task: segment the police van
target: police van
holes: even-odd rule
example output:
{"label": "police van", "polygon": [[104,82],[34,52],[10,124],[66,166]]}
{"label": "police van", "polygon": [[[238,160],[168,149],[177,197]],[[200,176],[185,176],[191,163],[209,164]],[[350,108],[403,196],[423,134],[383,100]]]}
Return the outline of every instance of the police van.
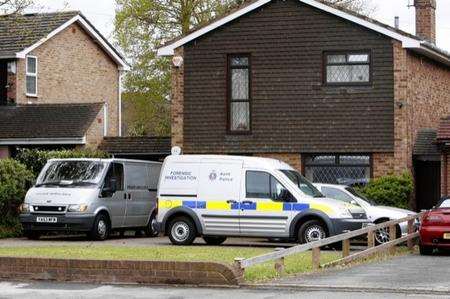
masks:
{"label": "police van", "polygon": [[157,222],[160,231],[169,236],[172,243],[176,245],[190,245],[198,235],[204,238],[207,244],[216,245],[223,243],[227,237],[251,237],[288,238],[303,243],[311,242],[348,231],[362,228],[367,222],[366,216],[362,208],[324,197],[314,186],[292,167],[282,161],[265,158],[211,155],[171,155],[164,160],[158,185],[158,209]]}

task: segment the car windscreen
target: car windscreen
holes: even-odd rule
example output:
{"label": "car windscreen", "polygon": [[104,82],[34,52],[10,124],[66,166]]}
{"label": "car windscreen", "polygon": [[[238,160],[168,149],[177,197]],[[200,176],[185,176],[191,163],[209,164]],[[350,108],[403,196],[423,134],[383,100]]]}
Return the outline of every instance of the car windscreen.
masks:
{"label": "car windscreen", "polygon": [[40,175],[36,184],[36,187],[45,186],[69,187],[80,186],[96,186],[100,181],[105,167],[105,163],[97,161],[53,161],[45,168],[44,172]]}
{"label": "car windscreen", "polygon": [[302,192],[307,195],[318,198],[325,197],[317,188],[299,173],[297,171],[291,170],[279,170],[288,177],[293,183],[297,185]]}
{"label": "car windscreen", "polygon": [[368,198],[363,194],[357,190],[351,187],[346,187],[345,189],[353,195],[360,198],[365,201],[371,205],[376,205],[376,203],[372,200]]}

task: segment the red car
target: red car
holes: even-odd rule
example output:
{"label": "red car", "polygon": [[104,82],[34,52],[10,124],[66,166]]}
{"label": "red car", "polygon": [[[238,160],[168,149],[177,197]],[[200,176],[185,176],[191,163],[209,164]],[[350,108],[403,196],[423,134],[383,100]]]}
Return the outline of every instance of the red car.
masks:
{"label": "red car", "polygon": [[427,212],[423,217],[420,228],[420,253],[423,255],[428,255],[432,254],[435,248],[450,249],[450,198],[444,198],[434,209]]}

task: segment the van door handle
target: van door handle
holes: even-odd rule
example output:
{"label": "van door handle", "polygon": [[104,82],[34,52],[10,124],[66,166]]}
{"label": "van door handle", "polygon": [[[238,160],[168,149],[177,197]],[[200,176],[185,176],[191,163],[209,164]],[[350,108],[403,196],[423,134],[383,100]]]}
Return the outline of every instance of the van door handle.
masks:
{"label": "van door handle", "polygon": [[128,199],[131,200],[131,193],[128,193]]}
{"label": "van door handle", "polygon": [[127,197],[127,193],[124,193],[123,199],[124,198],[126,201]]}
{"label": "van door handle", "polygon": [[237,203],[237,201],[233,200],[227,200],[226,202],[229,204],[233,204]]}

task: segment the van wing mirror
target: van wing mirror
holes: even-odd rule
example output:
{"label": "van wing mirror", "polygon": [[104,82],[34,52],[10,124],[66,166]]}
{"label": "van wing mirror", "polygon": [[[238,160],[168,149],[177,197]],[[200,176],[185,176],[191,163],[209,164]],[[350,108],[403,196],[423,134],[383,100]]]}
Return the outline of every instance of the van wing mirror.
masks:
{"label": "van wing mirror", "polygon": [[102,196],[104,197],[108,197],[113,195],[117,190],[117,179],[115,178],[110,178],[105,185],[102,190]]}
{"label": "van wing mirror", "polygon": [[276,199],[278,201],[287,202],[291,202],[293,201],[293,197],[290,192],[286,189],[283,189],[278,195]]}

